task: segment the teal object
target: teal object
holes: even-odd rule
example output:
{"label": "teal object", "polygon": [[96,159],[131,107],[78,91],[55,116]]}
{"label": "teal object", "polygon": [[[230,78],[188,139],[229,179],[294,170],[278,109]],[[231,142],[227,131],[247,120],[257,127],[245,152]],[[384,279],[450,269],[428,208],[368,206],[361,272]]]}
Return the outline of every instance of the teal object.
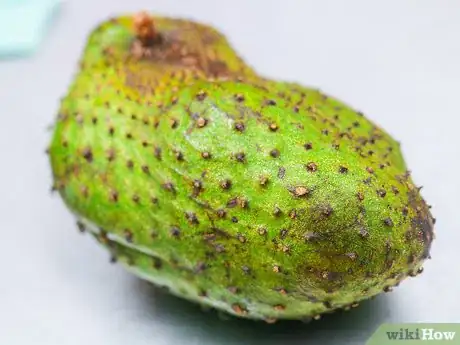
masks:
{"label": "teal object", "polygon": [[54,15],[59,6],[60,0],[0,0],[0,58],[10,58],[30,55],[36,52],[42,42]]}

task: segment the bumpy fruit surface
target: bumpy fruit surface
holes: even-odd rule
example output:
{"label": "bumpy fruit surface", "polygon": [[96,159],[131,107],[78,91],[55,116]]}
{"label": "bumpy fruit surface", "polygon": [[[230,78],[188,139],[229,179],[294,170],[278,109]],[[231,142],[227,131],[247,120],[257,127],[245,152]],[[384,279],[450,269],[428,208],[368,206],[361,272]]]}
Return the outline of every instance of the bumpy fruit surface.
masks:
{"label": "bumpy fruit surface", "polygon": [[222,35],[210,27],[188,21],[142,15],[116,18],[103,23],[90,36],[82,58],[79,71],[61,105],[49,151],[54,179],[54,187],[77,218],[80,229],[87,229],[112,253],[113,257],[138,276],[170,289],[175,295],[243,317],[264,320],[317,318],[323,313],[356,305],[360,301],[390,289],[406,277],[420,272],[423,261],[428,257],[433,235],[433,218],[406,168],[398,143],[360,113],[340,101],[313,89],[290,83],[266,80],[241,60]]}

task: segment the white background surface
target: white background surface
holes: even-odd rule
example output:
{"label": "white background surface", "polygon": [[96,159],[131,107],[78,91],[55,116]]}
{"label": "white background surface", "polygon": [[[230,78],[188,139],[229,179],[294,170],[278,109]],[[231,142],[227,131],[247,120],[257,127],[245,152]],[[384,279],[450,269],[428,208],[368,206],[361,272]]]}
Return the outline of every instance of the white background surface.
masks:
{"label": "white background surface", "polygon": [[[41,50],[33,58],[0,62],[0,272],[0,345],[67,345],[98,344],[122,345],[315,344],[362,344],[380,323],[404,321],[460,322],[460,248],[460,2],[453,0],[393,0],[389,1],[349,0],[287,0],[281,1],[211,0],[101,1],[75,0],[65,3]],[[431,260],[420,277],[404,281],[394,292],[379,297],[347,313],[338,313],[311,324],[285,323],[270,325],[241,321],[220,321],[215,313],[204,313],[196,306],[159,292],[108,262],[108,254],[89,237],[78,233],[73,220],[58,198],[49,196],[50,171],[44,151],[50,135],[46,128],[54,118],[60,97],[64,95],[72,77],[87,35],[96,24],[111,15],[148,8],[161,14],[189,17],[213,24],[222,30],[248,62],[269,77],[291,80],[318,87],[358,108],[400,140],[407,161],[416,182],[424,186],[423,193],[432,208],[437,221]]]}

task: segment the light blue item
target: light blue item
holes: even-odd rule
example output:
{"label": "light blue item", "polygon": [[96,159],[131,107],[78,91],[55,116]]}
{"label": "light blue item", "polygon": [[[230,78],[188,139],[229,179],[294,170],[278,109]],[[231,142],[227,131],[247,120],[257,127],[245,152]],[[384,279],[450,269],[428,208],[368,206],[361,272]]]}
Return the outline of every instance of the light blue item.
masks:
{"label": "light blue item", "polygon": [[8,58],[29,55],[34,53],[39,47],[43,40],[49,26],[56,11],[59,6],[60,0],[0,0],[0,58]]}

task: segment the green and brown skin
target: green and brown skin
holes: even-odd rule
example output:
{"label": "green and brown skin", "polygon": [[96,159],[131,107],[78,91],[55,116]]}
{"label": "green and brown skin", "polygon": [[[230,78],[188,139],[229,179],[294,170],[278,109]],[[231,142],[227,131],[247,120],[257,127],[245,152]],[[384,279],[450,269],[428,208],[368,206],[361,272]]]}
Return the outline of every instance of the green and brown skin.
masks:
{"label": "green and brown skin", "polygon": [[317,318],[323,313],[352,306],[383,291],[388,291],[406,277],[420,272],[423,261],[428,258],[433,235],[433,219],[426,204],[407,171],[398,143],[364,116],[343,103],[316,90],[295,84],[264,79],[241,60],[222,35],[210,27],[188,21],[142,15],[137,17],[125,16],[105,22],[91,34],[83,55],[79,72],[62,102],[49,152],[56,189],[79,220],[80,227],[91,231],[116,259],[137,275],[170,289],[173,294],[243,317],[264,320]]}

